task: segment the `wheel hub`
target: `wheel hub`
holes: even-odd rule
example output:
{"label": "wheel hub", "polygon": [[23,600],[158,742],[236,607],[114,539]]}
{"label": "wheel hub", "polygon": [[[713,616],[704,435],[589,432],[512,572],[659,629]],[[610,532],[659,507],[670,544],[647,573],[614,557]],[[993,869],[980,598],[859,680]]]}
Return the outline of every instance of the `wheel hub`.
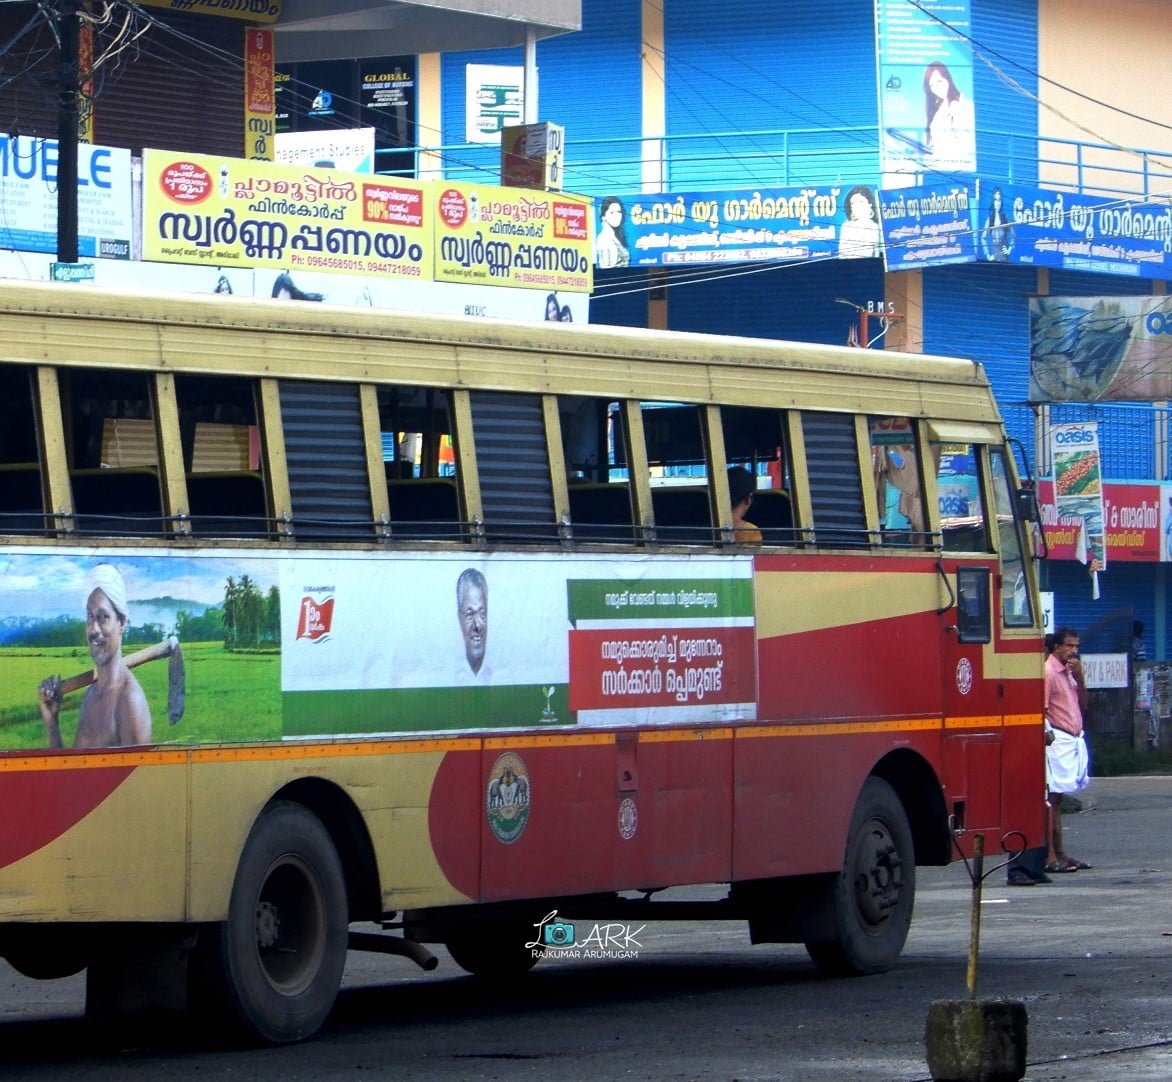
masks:
{"label": "wheel hub", "polygon": [[256,915],[256,940],[258,948],[263,951],[270,950],[275,947],[279,939],[280,931],[280,915],[278,910],[271,902],[262,900],[258,903]]}
{"label": "wheel hub", "polygon": [[863,842],[859,847],[854,872],[855,896],[859,912],[865,923],[874,929],[886,921],[898,904],[902,886],[902,860],[887,828],[882,822],[872,821],[867,826]]}

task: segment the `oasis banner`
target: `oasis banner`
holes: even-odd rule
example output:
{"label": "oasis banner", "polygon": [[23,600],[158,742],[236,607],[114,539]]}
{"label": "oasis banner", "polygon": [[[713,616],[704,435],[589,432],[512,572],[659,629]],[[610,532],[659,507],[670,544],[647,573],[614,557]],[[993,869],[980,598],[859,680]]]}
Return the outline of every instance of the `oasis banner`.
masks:
{"label": "oasis banner", "polygon": [[1086,564],[1093,574],[1106,568],[1106,529],[1097,424],[1093,422],[1053,425],[1050,432],[1051,455],[1053,475],[1053,497],[1058,521],[1070,529],[1075,559]]}
{"label": "oasis banner", "polygon": [[1172,398],[1172,296],[1124,297],[1034,297],[1030,299],[1030,365],[1029,396],[1030,402],[1089,401],[1154,401]]}
{"label": "oasis banner", "polygon": [[862,185],[718,190],[606,197],[599,205],[599,230],[595,247],[598,266],[664,266],[759,261],[786,262],[825,258],[881,258],[884,252],[878,200],[873,186]]}
{"label": "oasis banner", "polygon": [[880,166],[884,175],[935,172],[973,172],[976,168],[976,130],[974,106],[970,0],[875,0],[876,20],[880,150]]}

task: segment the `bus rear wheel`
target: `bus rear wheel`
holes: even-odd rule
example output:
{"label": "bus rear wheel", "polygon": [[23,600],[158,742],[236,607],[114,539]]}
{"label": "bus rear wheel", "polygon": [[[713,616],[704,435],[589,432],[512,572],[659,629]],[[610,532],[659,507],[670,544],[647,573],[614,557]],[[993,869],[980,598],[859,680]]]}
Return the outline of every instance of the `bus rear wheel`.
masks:
{"label": "bus rear wheel", "polygon": [[312,1036],[325,1021],[338,994],[345,964],[348,932],[347,899],[341,862],[330,837],[320,820],[300,804],[277,800],[257,820],[243,850],[232,891],[227,922],[212,927],[197,959],[196,1005],[225,1015],[241,1035],[273,1044],[294,1042]]}
{"label": "bus rear wheel", "polygon": [[904,808],[893,788],[881,778],[867,778],[853,813],[844,856],[843,870],[836,878],[831,899],[834,938],[805,943],[809,955],[824,975],[849,976],[879,973],[888,970],[900,956],[909,929],[915,894],[915,857],[911,831]]}

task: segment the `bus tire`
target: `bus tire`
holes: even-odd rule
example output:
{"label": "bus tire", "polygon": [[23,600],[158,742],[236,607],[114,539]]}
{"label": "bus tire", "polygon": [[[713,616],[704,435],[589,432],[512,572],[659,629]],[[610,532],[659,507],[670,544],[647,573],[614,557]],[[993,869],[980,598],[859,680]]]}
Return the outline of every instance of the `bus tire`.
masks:
{"label": "bus tire", "polygon": [[535,925],[515,922],[487,924],[475,924],[448,933],[444,942],[452,958],[460,968],[477,977],[519,978],[525,975],[537,964],[543,952],[541,948],[529,949],[524,945],[532,940]]}
{"label": "bus tire", "polygon": [[244,845],[231,895],[227,922],[212,927],[198,954],[196,1005],[224,1015],[240,1035],[274,1045],[309,1038],[321,1027],[333,1006],[340,986],[346,959],[348,932],[348,906],[342,866],[333,842],[321,821],[301,804],[276,800],[260,815]]}
{"label": "bus tire", "polygon": [[820,971],[829,976],[855,976],[884,972],[896,962],[905,943],[913,910],[915,887],[915,851],[910,828],[904,808],[891,785],[874,775],[866,780],[851,819],[844,857],[843,871],[835,878],[831,901],[834,938],[805,943],[808,953]]}

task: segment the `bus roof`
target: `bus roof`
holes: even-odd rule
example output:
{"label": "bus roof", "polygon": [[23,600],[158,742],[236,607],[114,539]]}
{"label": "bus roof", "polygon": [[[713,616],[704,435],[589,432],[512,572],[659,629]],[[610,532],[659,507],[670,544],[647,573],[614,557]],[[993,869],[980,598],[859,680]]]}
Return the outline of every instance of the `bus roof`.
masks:
{"label": "bus roof", "polygon": [[12,362],[165,370],[193,373],[366,381],[694,402],[822,409],[996,423],[1001,419],[982,366],[971,360],[766,339],[593,325],[511,321],[207,294],[127,293],[70,284],[9,281],[0,286],[0,359]]}

